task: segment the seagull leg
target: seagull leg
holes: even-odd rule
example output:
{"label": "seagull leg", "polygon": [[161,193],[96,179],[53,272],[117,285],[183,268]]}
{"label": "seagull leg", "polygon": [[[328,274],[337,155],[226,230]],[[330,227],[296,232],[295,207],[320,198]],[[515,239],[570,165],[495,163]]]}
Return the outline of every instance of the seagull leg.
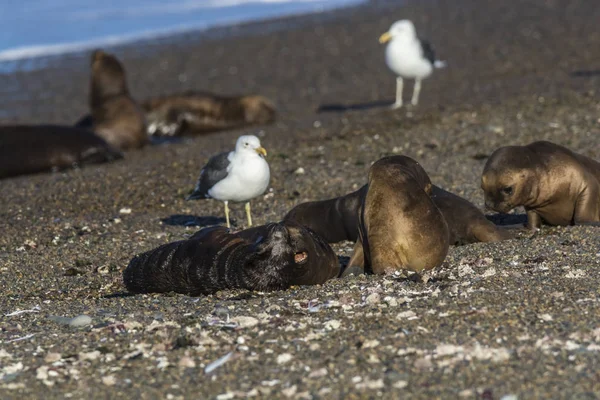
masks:
{"label": "seagull leg", "polygon": [[417,78],[415,81],[413,91],[413,95],[411,101],[412,105],[415,106],[418,104],[418,101],[421,88],[421,80]]}
{"label": "seagull leg", "polygon": [[229,212],[228,205],[228,201],[224,201],[224,205],[225,213],[227,228],[228,228],[232,227],[230,225]]}
{"label": "seagull leg", "polygon": [[248,222],[248,226],[251,227],[252,225],[251,210],[250,206],[250,202],[248,202],[245,204],[245,208],[247,216]]}
{"label": "seagull leg", "polygon": [[395,103],[390,107],[393,109],[397,109],[402,107],[403,103],[402,97],[403,89],[403,80],[401,77],[397,77],[396,84],[397,82],[396,93],[396,99]]}

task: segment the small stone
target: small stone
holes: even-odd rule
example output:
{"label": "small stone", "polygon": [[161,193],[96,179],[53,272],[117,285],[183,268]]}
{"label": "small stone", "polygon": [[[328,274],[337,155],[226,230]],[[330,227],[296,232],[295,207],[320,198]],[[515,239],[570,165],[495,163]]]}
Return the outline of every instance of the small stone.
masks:
{"label": "small stone", "polygon": [[419,369],[428,369],[432,367],[433,365],[431,359],[427,358],[421,358],[416,360],[414,366]]}
{"label": "small stone", "polygon": [[52,363],[58,361],[62,359],[62,355],[59,353],[49,353],[45,356],[44,361],[48,363]]}
{"label": "small stone", "polygon": [[500,398],[500,400],[518,400],[518,396],[513,394],[508,394],[510,395],[505,395]]}
{"label": "small stone", "polygon": [[186,368],[195,368],[196,364],[194,360],[190,357],[188,356],[185,356],[181,357],[178,363],[179,367]]}
{"label": "small stone", "polygon": [[297,391],[297,386],[295,385],[292,386],[288,388],[280,390],[282,394],[287,397],[291,397],[295,395]]}
{"label": "small stone", "polygon": [[119,211],[119,213],[125,215],[130,214],[132,213],[132,209],[130,208],[121,208]]}
{"label": "small stone", "polygon": [[380,342],[378,340],[374,339],[373,340],[369,340],[363,343],[362,348],[368,349],[369,348],[374,348],[378,346],[379,346]]}
{"label": "small stone", "polygon": [[102,383],[107,386],[113,386],[115,385],[117,381],[114,375],[107,375],[109,376],[102,377]]}
{"label": "small stone", "polygon": [[243,345],[244,343],[245,345],[245,338],[241,336],[236,339],[237,344]]}
{"label": "small stone", "polygon": [[68,325],[72,327],[83,327],[91,324],[92,322],[92,318],[86,315],[80,315],[78,316],[73,318],[69,321]]}
{"label": "small stone", "polygon": [[301,167],[297,168],[294,172],[294,174],[298,175],[302,175],[305,174],[305,171],[303,167]]}
{"label": "small stone", "polygon": [[416,318],[416,314],[414,311],[410,310],[409,310],[397,314],[396,319],[412,319]]}
{"label": "small stone", "polygon": [[391,296],[387,296],[383,299],[384,301],[384,302],[388,304],[388,306],[392,307],[396,307],[398,305],[398,301],[393,297]]}
{"label": "small stone", "polygon": [[543,321],[550,322],[548,321],[553,321],[553,317],[549,314],[541,314],[537,316],[539,317],[538,318]]}
{"label": "small stone", "polygon": [[340,321],[336,320],[330,320],[326,322],[325,321],[324,328],[328,330],[335,330],[339,329],[341,325]]}
{"label": "small stone", "polygon": [[235,394],[232,392],[228,392],[226,393],[217,395],[216,398],[218,400],[229,400],[235,398]]}
{"label": "small stone", "polygon": [[280,354],[277,358],[277,363],[279,364],[283,364],[287,363],[293,359],[293,357],[292,355],[288,353],[283,353],[285,354]]}
{"label": "small stone", "polygon": [[371,294],[367,296],[365,300],[367,304],[372,305],[374,305],[380,303],[380,295],[377,293],[371,293]]}
{"label": "small stone", "polygon": [[310,373],[308,376],[308,378],[314,379],[315,378],[320,378],[326,376],[328,372],[326,368],[322,368],[315,370],[310,372]]}
{"label": "small stone", "polygon": [[398,389],[402,389],[408,386],[408,382],[404,380],[399,380],[392,385],[393,387]]}
{"label": "small stone", "polygon": [[260,322],[256,318],[248,316],[239,316],[231,319],[231,321],[238,324],[239,328],[250,328],[256,326]]}

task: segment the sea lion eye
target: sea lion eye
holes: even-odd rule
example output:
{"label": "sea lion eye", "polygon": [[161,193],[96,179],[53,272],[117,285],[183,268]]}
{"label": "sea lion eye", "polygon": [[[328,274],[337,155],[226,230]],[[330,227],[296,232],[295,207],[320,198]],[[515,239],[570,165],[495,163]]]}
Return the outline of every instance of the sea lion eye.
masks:
{"label": "sea lion eye", "polygon": [[295,263],[297,264],[301,264],[306,262],[308,258],[308,256],[307,252],[299,252],[295,254],[294,259]]}
{"label": "sea lion eye", "polygon": [[501,189],[504,194],[508,195],[512,195],[513,193],[513,187],[511,186],[509,187],[505,187]]}

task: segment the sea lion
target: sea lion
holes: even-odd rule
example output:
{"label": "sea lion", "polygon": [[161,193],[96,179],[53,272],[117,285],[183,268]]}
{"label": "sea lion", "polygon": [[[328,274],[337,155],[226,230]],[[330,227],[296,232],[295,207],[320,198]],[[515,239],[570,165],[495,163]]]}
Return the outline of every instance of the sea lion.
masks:
{"label": "sea lion", "polygon": [[180,94],[163,96],[150,99],[143,104],[148,122],[148,134],[155,136],[176,136],[201,134],[242,127],[272,123],[275,119],[276,112],[274,104],[263,96],[253,95],[230,97],[217,95],[205,92],[187,92]]}
{"label": "sea lion", "polygon": [[110,144],[121,150],[128,150],[144,147],[149,141],[146,132],[146,123],[144,114],[141,108],[130,95],[127,85],[125,71],[123,67],[116,57],[97,49],[91,56],[91,78],[89,103],[91,111],[91,115],[81,120],[75,125],[81,127],[89,127]]}
{"label": "sea lion", "polygon": [[402,270],[419,272],[439,266],[445,259],[449,246],[449,232],[446,220],[431,198],[432,184],[424,169],[414,160],[405,156],[391,156],[380,159],[370,167],[367,192],[363,194],[359,214],[359,238],[355,246],[355,250],[347,267],[363,266],[366,272],[381,274]]}
{"label": "sea lion", "polygon": [[539,229],[543,221],[551,225],[596,224],[600,221],[600,163],[590,158],[574,152],[562,146],[546,141],[537,141],[525,146],[508,146],[497,149],[487,161],[482,174],[481,185],[484,192],[486,206],[499,212],[506,213],[518,206],[524,206],[527,214],[527,224],[530,229]]}
{"label": "sea lion", "polygon": [[[355,242],[358,238],[358,211],[360,207],[361,198],[368,189],[368,184],[359,189],[344,196],[327,200],[302,203],[295,207],[286,214],[284,221],[295,221],[311,229],[330,243],[334,243],[346,240]],[[486,218],[484,214],[474,205],[467,200],[432,184],[430,197],[444,216],[448,225],[450,244],[456,245],[480,242],[491,242],[509,239],[513,237],[508,231],[497,226]]]}
{"label": "sea lion", "polygon": [[312,201],[299,204],[290,210],[284,217],[283,221],[294,221],[311,229],[329,243],[334,243],[346,240],[355,241],[358,239],[358,212],[362,198],[367,189],[367,185],[365,185],[357,190],[344,196],[320,201]]}
{"label": "sea lion", "polygon": [[82,129],[69,126],[49,125],[9,125],[0,127],[0,178],[68,168],[85,165],[106,162],[122,158],[122,154],[92,132]]}
{"label": "sea lion", "polygon": [[305,285],[320,284],[338,275],[340,270],[337,258],[330,246],[313,232],[295,223],[283,222],[254,227],[234,234],[226,227],[213,227],[202,229],[189,239],[163,245],[133,258],[123,273],[124,283],[128,290],[135,293],[166,292],[172,291],[193,296],[212,294],[219,290],[238,288],[263,291],[283,290],[293,285]]}

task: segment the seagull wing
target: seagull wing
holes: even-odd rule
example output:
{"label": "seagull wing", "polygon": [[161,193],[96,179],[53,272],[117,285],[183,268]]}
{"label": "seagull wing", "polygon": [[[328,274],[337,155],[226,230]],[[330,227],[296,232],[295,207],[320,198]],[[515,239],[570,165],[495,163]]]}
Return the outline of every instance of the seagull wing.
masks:
{"label": "seagull wing", "polygon": [[433,48],[430,43],[426,40],[422,39],[418,39],[421,45],[422,52],[422,56],[428,60],[433,65],[434,65],[436,60],[435,58],[435,54]]}
{"label": "seagull wing", "polygon": [[207,164],[201,170],[199,179],[193,192],[188,196],[187,200],[206,198],[210,198],[208,192],[214,185],[228,176],[230,168],[229,152],[224,152],[210,158]]}

